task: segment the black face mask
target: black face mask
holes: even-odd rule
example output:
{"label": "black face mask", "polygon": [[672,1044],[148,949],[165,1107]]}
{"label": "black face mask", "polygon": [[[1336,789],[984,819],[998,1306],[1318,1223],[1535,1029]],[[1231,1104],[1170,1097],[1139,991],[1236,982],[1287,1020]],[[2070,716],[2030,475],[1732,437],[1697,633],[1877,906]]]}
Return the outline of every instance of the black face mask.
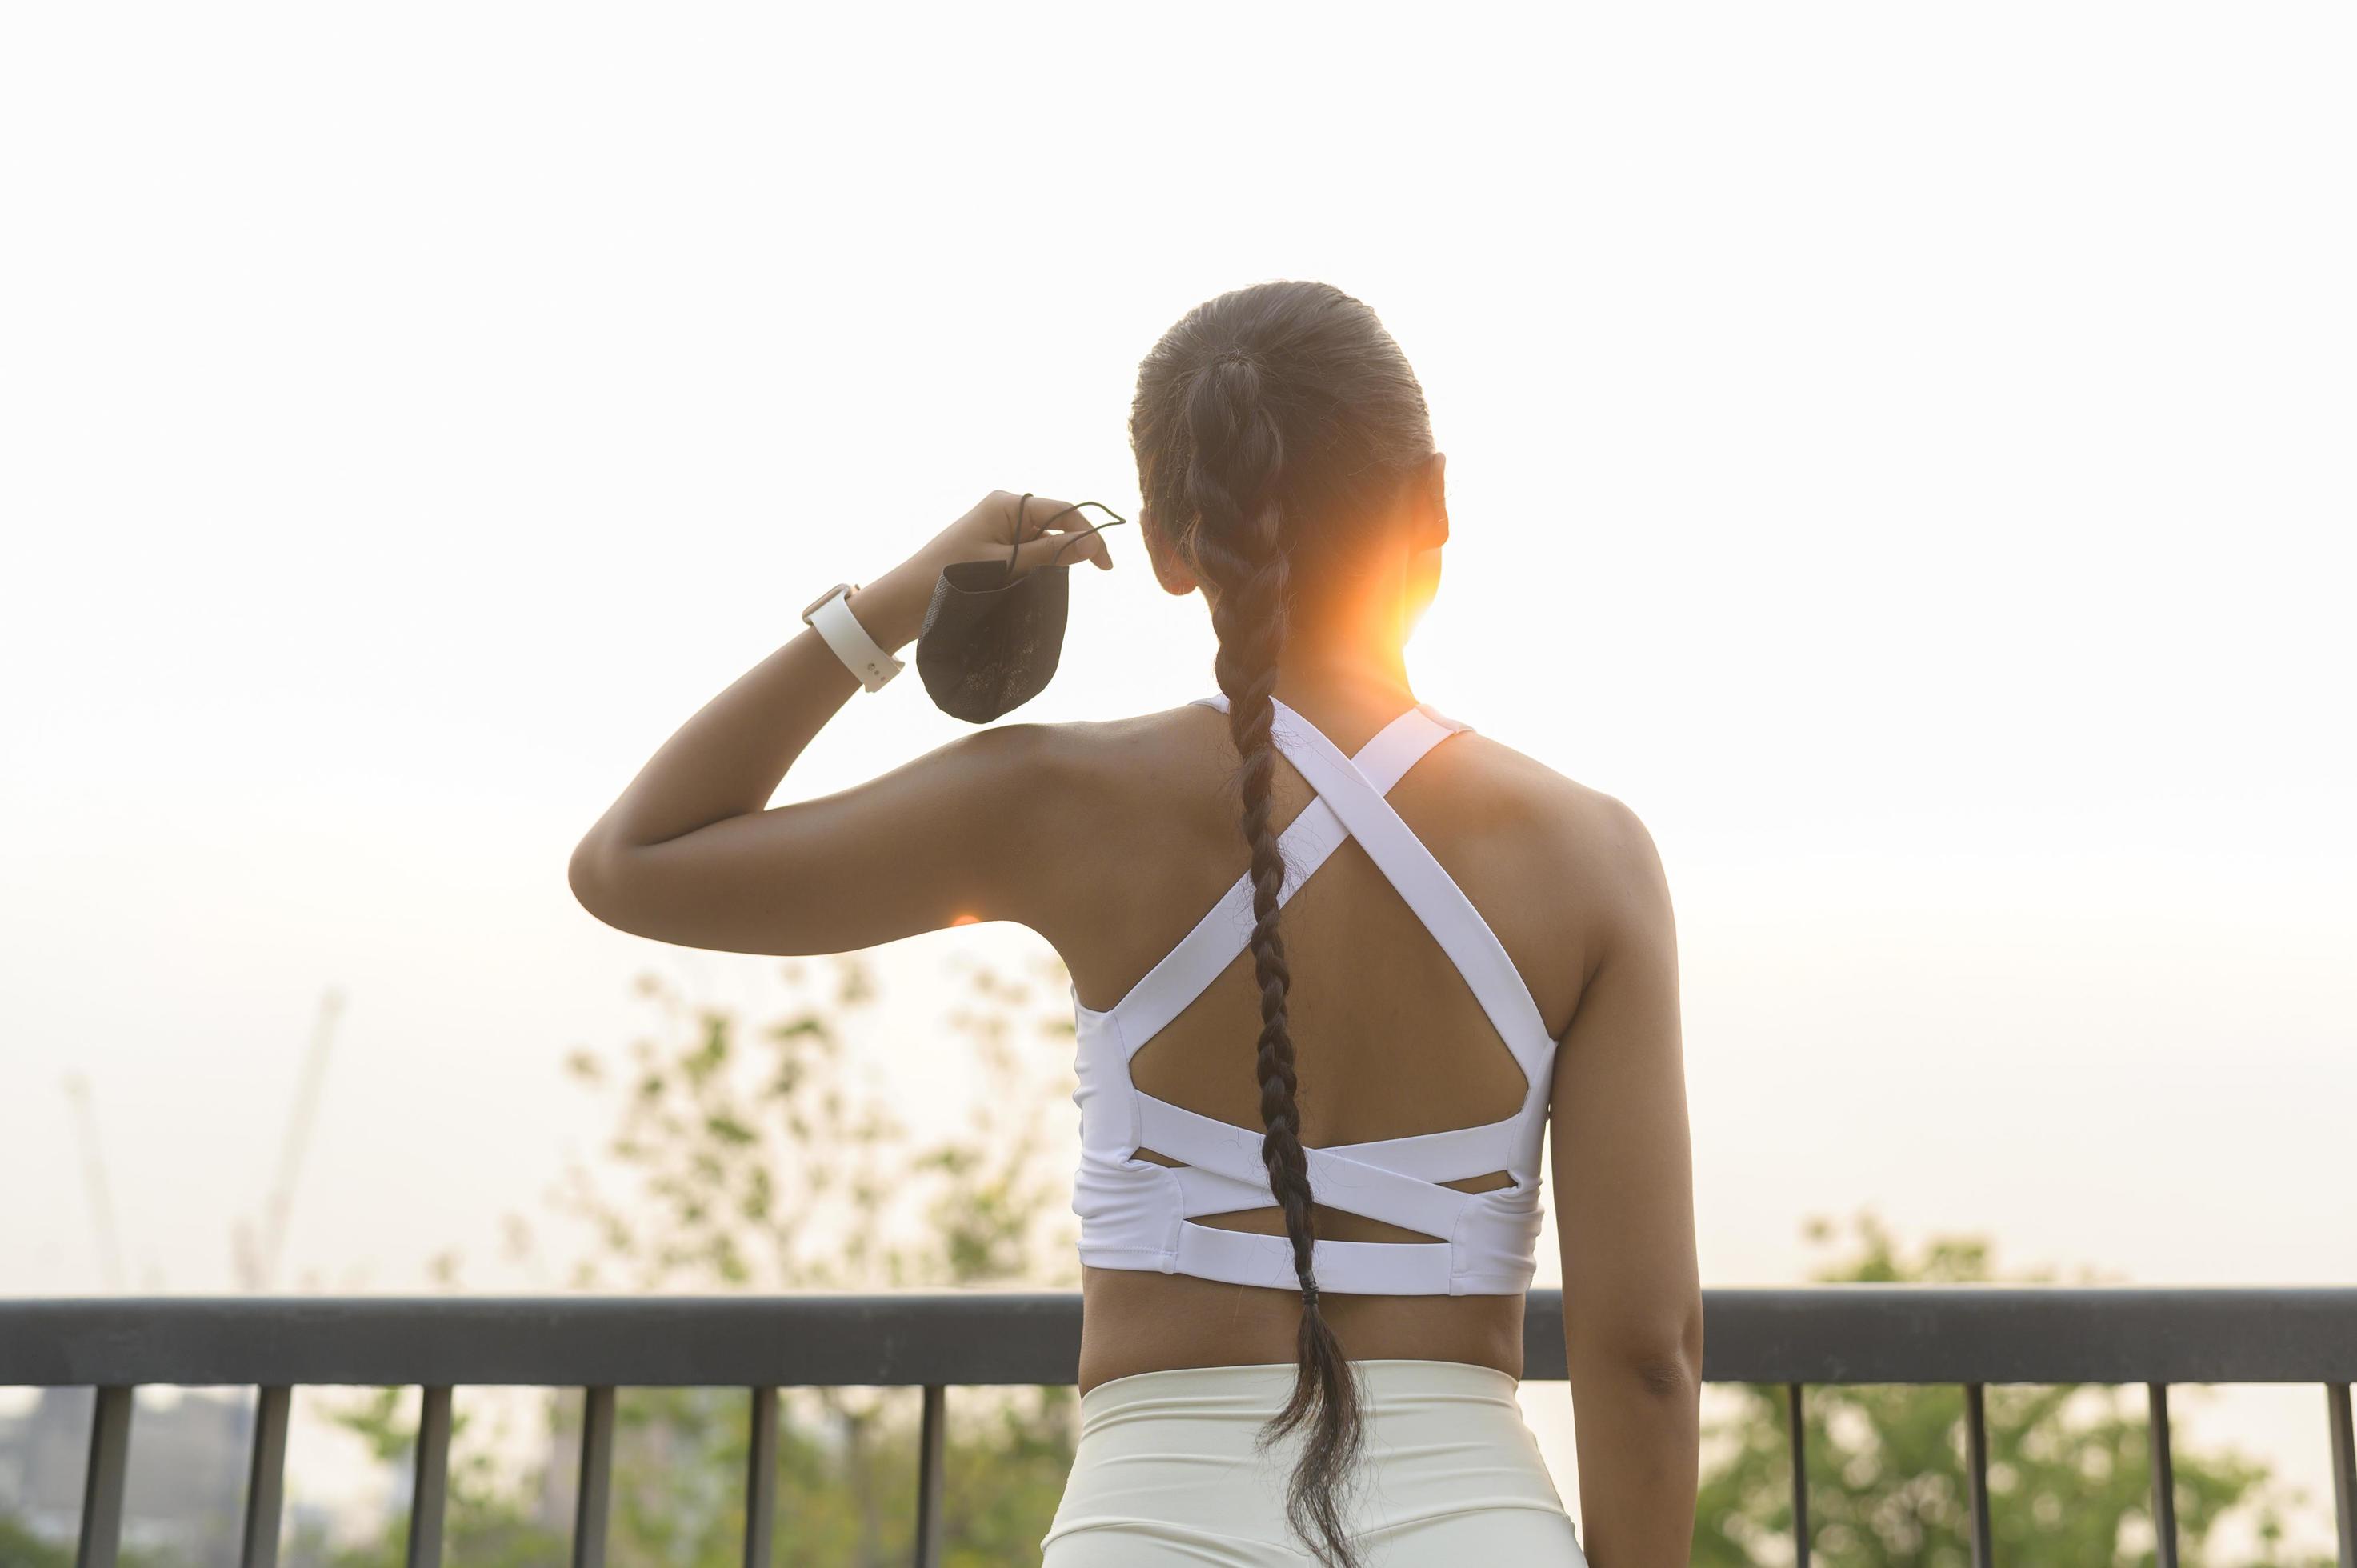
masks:
{"label": "black face mask", "polygon": [[936,584],[917,643],[915,661],[928,693],[942,710],[968,723],[987,724],[1039,695],[1057,671],[1067,621],[1070,570],[1060,560],[1066,549],[1085,537],[1127,521],[1098,502],[1081,502],[1046,519],[1046,522],[1092,506],[1112,519],[1066,536],[1049,562],[1017,576],[1013,564],[1024,535],[1028,493],[1018,503],[1017,542],[1006,561],[963,562],[944,567]]}

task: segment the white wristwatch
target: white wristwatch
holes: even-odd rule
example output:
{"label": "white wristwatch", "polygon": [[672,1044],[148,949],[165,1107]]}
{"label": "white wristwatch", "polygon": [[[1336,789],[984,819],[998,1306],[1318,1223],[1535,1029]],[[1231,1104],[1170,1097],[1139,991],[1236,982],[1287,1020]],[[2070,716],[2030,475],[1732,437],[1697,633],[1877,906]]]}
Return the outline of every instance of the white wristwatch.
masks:
{"label": "white wristwatch", "polygon": [[801,618],[816,631],[868,693],[876,692],[904,669],[903,661],[884,651],[867,634],[849,607],[847,598],[859,585],[838,582],[803,610]]}

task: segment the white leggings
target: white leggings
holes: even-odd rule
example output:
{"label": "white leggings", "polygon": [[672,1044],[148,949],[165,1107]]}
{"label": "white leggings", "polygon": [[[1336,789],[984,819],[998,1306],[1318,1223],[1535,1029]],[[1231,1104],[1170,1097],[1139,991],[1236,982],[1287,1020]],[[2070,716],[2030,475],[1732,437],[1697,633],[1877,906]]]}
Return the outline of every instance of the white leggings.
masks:
{"label": "white leggings", "polygon": [[[1082,1397],[1082,1430],[1071,1478],[1044,1546],[1043,1568],[1297,1568],[1312,1560],[1288,1531],[1282,1498],[1296,1443],[1256,1450],[1259,1430],[1285,1402],[1295,1378],[1291,1366],[1249,1365],[1148,1372],[1103,1382]],[[1493,1369],[1445,1360],[1356,1360],[1367,1419],[1367,1444],[1350,1494],[1348,1516],[1367,1568],[1479,1564],[1491,1568],[1587,1568],[1578,1541],[1515,1399],[1516,1380]]]}

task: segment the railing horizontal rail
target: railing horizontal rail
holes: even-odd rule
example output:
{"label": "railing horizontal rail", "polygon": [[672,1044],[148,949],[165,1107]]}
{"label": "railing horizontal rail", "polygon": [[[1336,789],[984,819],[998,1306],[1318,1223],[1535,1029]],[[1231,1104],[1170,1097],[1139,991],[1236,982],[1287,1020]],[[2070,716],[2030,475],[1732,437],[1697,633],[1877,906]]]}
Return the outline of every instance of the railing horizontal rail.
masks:
{"label": "railing horizontal rail", "polygon": [[[0,1300],[0,1386],[254,1385],[530,1385],[564,1387],[1060,1384],[1075,1379],[1081,1305],[1073,1294],[965,1292],[697,1297],[188,1297]],[[2171,1288],[1822,1285],[1706,1292],[1706,1380],[1769,1384],[2090,1382],[2123,1383],[2347,1382],[2357,1380],[2357,1288]],[[1525,1320],[1526,1378],[1549,1381],[1565,1377],[1561,1293],[1532,1292]]]}

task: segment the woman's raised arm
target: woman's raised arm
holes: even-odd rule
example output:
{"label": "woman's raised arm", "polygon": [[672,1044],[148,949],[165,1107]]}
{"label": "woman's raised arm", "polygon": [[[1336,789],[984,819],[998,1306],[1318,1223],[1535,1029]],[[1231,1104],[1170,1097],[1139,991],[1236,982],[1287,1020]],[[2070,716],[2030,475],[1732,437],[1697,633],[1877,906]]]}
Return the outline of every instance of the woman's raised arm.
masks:
{"label": "woman's raised arm", "polygon": [[[1052,828],[1052,746],[1042,725],[1011,725],[971,734],[868,782],[821,798],[771,808],[767,804],[798,757],[860,684],[815,630],[805,628],[694,714],[656,753],[576,848],[569,875],[576,897],[598,919],[632,933],[691,947],[777,954],[847,951],[970,918],[1026,920],[1023,867],[1038,859],[1034,827]],[[995,491],[907,561],[851,596],[847,605],[873,641],[890,653],[916,639],[939,570],[952,562],[1014,556],[1018,573],[1044,564],[1061,551],[1111,567],[1106,545],[1061,503],[1033,498],[1020,524],[1017,495]]]}

